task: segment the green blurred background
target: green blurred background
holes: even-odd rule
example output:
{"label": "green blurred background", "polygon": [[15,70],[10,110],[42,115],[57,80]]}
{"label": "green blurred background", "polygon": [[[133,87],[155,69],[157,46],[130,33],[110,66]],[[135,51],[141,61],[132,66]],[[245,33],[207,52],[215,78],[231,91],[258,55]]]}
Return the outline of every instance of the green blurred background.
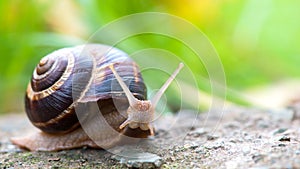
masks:
{"label": "green blurred background", "polygon": [[[244,90],[262,85],[268,84],[287,79],[299,77],[300,51],[299,45],[300,41],[300,1],[296,0],[285,1],[281,0],[190,0],[183,1],[175,0],[148,1],[144,0],[73,0],[11,0],[9,1],[0,1],[0,54],[0,113],[23,111],[23,100],[26,87],[35,66],[42,57],[54,50],[62,47],[85,43],[92,34],[102,26],[120,17],[139,12],[160,12],[169,13],[183,18],[191,22],[204,32],[218,51],[225,70],[227,85],[230,89],[227,96],[230,101],[241,104],[249,104],[246,98],[242,98]],[[165,38],[146,38],[142,44],[137,40],[135,45],[159,44],[166,44]],[[204,69],[191,68],[195,76],[207,77]],[[178,42],[167,42],[169,48],[178,48]],[[208,92],[209,87],[199,84],[199,90]],[[183,50],[173,50],[176,55]],[[123,50],[130,51],[129,45]]]}

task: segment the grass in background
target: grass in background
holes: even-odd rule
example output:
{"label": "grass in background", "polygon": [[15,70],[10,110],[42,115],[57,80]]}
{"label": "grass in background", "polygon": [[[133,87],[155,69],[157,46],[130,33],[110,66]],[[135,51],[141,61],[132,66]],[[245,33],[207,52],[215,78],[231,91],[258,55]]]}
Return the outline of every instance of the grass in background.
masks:
{"label": "grass in background", "polygon": [[[228,87],[238,91],[287,78],[297,78],[300,74],[298,66],[300,62],[300,50],[298,46],[300,39],[300,22],[298,22],[300,12],[297,7],[300,6],[300,1],[290,1],[268,0],[263,1],[257,0],[228,0],[224,1],[206,0],[187,0],[183,6],[181,1],[177,0],[149,1],[135,0],[113,1],[105,0],[101,1],[93,0],[88,1],[82,0],[72,1],[68,0],[60,1],[45,1],[31,0],[27,1],[14,0],[10,1],[0,1],[0,20],[1,24],[0,31],[0,90],[1,94],[0,101],[0,113],[23,110],[23,99],[27,84],[34,68],[40,58],[54,50],[62,47],[85,43],[89,36],[102,26],[122,16],[140,12],[164,12],[183,17],[197,26],[207,35],[215,46],[223,63],[226,75]],[[123,50],[128,51],[151,46],[170,50],[179,56],[187,52],[181,44],[171,39],[154,36],[146,36],[138,38],[134,38],[121,46]],[[205,69],[198,65],[188,65],[193,70],[193,74],[197,77],[207,77]],[[238,93],[228,91],[228,97],[232,102],[245,103]],[[208,82],[204,82],[199,78],[199,90],[210,93],[210,87]]]}

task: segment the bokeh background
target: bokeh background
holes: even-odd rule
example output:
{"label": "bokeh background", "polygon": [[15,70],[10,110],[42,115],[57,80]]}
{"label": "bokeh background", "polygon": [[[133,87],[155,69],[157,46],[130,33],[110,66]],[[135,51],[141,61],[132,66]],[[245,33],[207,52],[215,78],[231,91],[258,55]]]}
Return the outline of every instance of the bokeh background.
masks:
{"label": "bokeh background", "polygon": [[[300,1],[296,0],[283,1],[279,0],[189,0],[182,1],[174,0],[147,1],[143,0],[55,0],[11,0],[9,1],[0,1],[0,91],[0,113],[23,112],[23,100],[26,87],[35,66],[41,58],[55,49],[85,43],[92,34],[102,26],[120,17],[139,12],[160,12],[172,14],[183,18],[191,22],[205,33],[217,50],[225,70],[227,86],[227,99],[231,102],[243,105],[253,105],[253,101],[248,96],[249,91],[255,88],[293,79],[300,77],[299,67],[300,63],[300,19]],[[169,39],[153,37],[142,37],[143,41],[136,39],[131,41],[135,46],[155,44],[159,47],[170,49],[175,49],[171,52],[179,55],[183,54],[184,50],[180,50],[182,45]],[[206,78],[207,76],[204,68],[195,68],[188,64],[196,77]],[[210,88],[199,80],[198,91],[209,93]],[[123,45],[122,50],[127,51],[132,50],[130,45]]]}

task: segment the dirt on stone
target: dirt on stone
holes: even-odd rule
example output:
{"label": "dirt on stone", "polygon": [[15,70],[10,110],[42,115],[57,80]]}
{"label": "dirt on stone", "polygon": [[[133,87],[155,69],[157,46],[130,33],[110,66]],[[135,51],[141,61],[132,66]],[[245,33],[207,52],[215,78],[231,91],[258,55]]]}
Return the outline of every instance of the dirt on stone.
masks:
{"label": "dirt on stone", "polygon": [[[299,125],[300,119],[294,118],[295,111],[289,108],[277,110],[264,110],[245,108],[230,108],[222,112],[221,111],[199,114],[187,110],[176,114],[163,116],[156,121],[156,135],[147,139],[141,140],[138,144],[122,146],[107,150],[92,149],[85,147],[78,149],[53,152],[30,152],[19,148],[11,144],[8,138],[25,134],[31,130],[35,130],[28,121],[24,114],[12,114],[0,117],[0,168],[125,168],[129,167],[142,168],[300,168],[300,134]],[[133,159],[132,158],[136,154],[147,155],[142,157]],[[156,159],[149,163],[149,154]]]}

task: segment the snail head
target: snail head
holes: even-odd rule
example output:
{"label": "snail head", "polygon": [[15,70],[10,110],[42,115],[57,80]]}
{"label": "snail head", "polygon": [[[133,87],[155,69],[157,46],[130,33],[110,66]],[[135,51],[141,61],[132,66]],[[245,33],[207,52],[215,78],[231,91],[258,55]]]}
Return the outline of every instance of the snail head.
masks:
{"label": "snail head", "polygon": [[151,123],[154,119],[155,109],[159,100],[168,87],[182,68],[184,66],[181,62],[178,67],[165,83],[151,100],[140,100],[134,97],[133,95],[122,79],[115,70],[113,65],[110,65],[110,69],[111,69],[118,82],[122,88],[129,102],[129,107],[127,111],[128,116],[127,120],[122,123],[118,128],[122,129],[128,125],[130,128],[134,129],[139,127],[140,129],[145,130],[150,130],[150,134],[154,136],[154,129]]}

